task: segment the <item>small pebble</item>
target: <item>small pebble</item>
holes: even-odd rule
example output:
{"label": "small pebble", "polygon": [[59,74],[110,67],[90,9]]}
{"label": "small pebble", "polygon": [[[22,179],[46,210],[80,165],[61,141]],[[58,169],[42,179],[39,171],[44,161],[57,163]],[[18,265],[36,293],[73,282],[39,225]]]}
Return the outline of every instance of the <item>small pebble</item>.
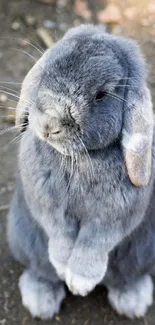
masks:
{"label": "small pebble", "polygon": [[1,321],[0,319],[0,325],[5,325],[6,323],[6,319],[2,319]]}
{"label": "small pebble", "polygon": [[[150,34],[153,36],[155,36],[155,29],[153,29],[155,28],[151,29]],[[154,42],[153,38],[152,41]]]}
{"label": "small pebble", "polygon": [[14,270],[10,269],[12,270],[9,270],[10,274],[14,274]]}
{"label": "small pebble", "polygon": [[68,2],[68,0],[57,0],[57,7],[61,8],[65,8],[63,7],[67,6]]}
{"label": "small pebble", "polygon": [[150,21],[146,18],[145,18],[141,20],[141,25],[145,27],[151,26],[150,25]]}
{"label": "small pebble", "polygon": [[65,32],[68,28],[68,27],[67,23],[60,23],[59,26],[60,31]]}
{"label": "small pebble", "polygon": [[43,23],[44,27],[50,29],[52,29],[56,27],[56,23],[52,21],[48,20],[45,20]]}
{"label": "small pebble", "polygon": [[0,206],[0,212],[3,211],[4,211],[8,210],[9,206],[10,205],[4,205]]}
{"label": "small pebble", "polygon": [[2,187],[0,190],[0,195],[2,195],[7,191],[6,187]]}
{"label": "small pebble", "polygon": [[124,15],[127,19],[132,20],[136,18],[137,14],[137,8],[135,7],[130,7],[128,8],[124,11]]}
{"label": "small pebble", "polygon": [[106,5],[108,6],[103,10],[98,12],[97,17],[100,23],[110,24],[114,23],[118,23],[119,25],[120,21],[121,23],[122,17],[119,7],[113,4]]}
{"label": "small pebble", "polygon": [[84,325],[88,325],[89,324],[89,320],[86,320],[84,323]]}
{"label": "small pebble", "polygon": [[21,27],[21,23],[19,21],[15,21],[11,24],[11,28],[15,31],[19,30]]}
{"label": "small pebble", "polygon": [[9,298],[9,292],[5,291],[4,292],[4,298],[7,299]]}
{"label": "small pebble", "polygon": [[26,15],[25,17],[25,21],[28,26],[35,26],[36,24],[36,18],[35,17],[30,15]]}
{"label": "small pebble", "polygon": [[155,3],[153,2],[149,4],[148,7],[148,12],[151,14],[155,14]]}
{"label": "small pebble", "polygon": [[37,1],[43,3],[48,4],[53,4],[57,1],[55,0],[39,0]]}
{"label": "small pebble", "polygon": [[0,96],[0,100],[3,104],[4,103],[8,100],[8,98],[6,94],[1,94]]}
{"label": "small pebble", "polygon": [[74,3],[74,10],[76,14],[84,19],[89,21],[90,19],[91,21],[92,16],[92,12],[90,11],[88,6],[88,2],[81,0],[75,0]]}

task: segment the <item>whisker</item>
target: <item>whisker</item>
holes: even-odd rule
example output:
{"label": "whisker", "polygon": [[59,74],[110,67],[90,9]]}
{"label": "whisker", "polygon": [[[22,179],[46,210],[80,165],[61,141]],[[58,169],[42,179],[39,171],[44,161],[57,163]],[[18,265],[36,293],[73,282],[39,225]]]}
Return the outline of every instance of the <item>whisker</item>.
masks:
{"label": "whisker", "polygon": [[2,93],[10,95],[15,97],[19,99],[20,97],[21,96],[17,96],[17,95],[6,91],[2,89],[0,89],[0,93]]}
{"label": "whisker", "polygon": [[[45,53],[42,51],[33,44],[26,40],[23,41],[26,41],[27,44],[31,46],[35,49],[42,55]],[[43,50],[43,49],[42,48],[42,50]]]}
{"label": "whisker", "polygon": [[7,106],[7,107],[3,105],[1,106],[0,107],[1,108],[3,108],[7,110],[16,110],[16,107],[11,107]]}
{"label": "whisker", "polygon": [[[74,173],[74,153],[72,149],[70,159],[71,159],[70,164],[71,162],[71,168],[69,180],[63,196],[60,202],[62,202],[65,198],[70,187],[71,181],[72,181],[72,177]],[[65,164],[65,168],[66,170],[66,166]],[[65,163],[67,160],[66,158]]]}
{"label": "whisker", "polygon": [[19,134],[13,139],[5,146],[1,149],[5,151],[10,147],[10,146],[16,142],[17,143],[18,143],[17,140],[20,140],[23,134],[21,133]]}
{"label": "whisker", "polygon": [[[11,107],[7,106],[9,107],[4,106],[0,106],[0,108],[5,108],[3,109],[8,110],[17,111],[15,110],[22,111],[24,113],[23,109],[21,108],[16,109],[18,108],[16,107]],[[28,111],[26,110],[25,114],[27,114]],[[33,110],[32,106],[30,109],[31,110]]]}
{"label": "whisker", "polygon": [[72,149],[71,154],[71,169],[70,176],[68,184],[68,187],[67,192],[69,188],[72,180],[72,178],[74,171],[74,153]]}
{"label": "whisker", "polygon": [[4,87],[0,89],[1,90],[2,89],[3,91],[3,88],[5,89],[4,90],[6,89],[12,91],[16,94],[19,94],[20,96],[20,91],[15,90],[11,88],[5,86],[0,86],[1,87]]}
{"label": "whisker", "polygon": [[114,81],[118,81],[130,79],[137,79],[134,77],[124,77],[122,78],[113,78]]}
{"label": "whisker", "polygon": [[89,163],[88,164],[88,165],[90,169],[90,174],[92,183],[93,183],[94,175],[94,169],[91,158],[90,157],[89,153],[87,149],[80,136],[77,134],[78,137],[85,151],[85,156],[86,156]]}
{"label": "whisker", "polygon": [[[16,107],[8,106],[6,107],[5,108],[5,109],[12,110],[16,110]],[[0,107],[1,107],[1,106],[0,105]]]}
{"label": "whisker", "polygon": [[[16,98],[20,99],[20,96],[17,96],[17,95],[6,91],[2,89],[0,89],[0,93],[2,93],[7,94]],[[23,101],[31,105],[34,104],[31,100],[31,102],[26,100]],[[15,102],[17,103],[16,100]],[[11,98],[11,100],[12,100],[12,99]]]}
{"label": "whisker", "polygon": [[[7,101],[11,101],[17,104],[18,104],[18,101],[11,98],[7,98]],[[3,107],[4,107],[4,106],[3,105]]]}
{"label": "whisker", "polygon": [[[63,168],[64,162],[66,163],[64,156],[65,157],[64,155],[61,155],[61,163],[58,171],[58,175],[59,173],[61,176],[61,172],[63,172]],[[60,185],[62,180],[64,177],[64,176],[63,174],[62,176],[59,180]]]}
{"label": "whisker", "polygon": [[[34,47],[39,51],[41,52],[39,53],[44,54],[45,51],[43,47],[37,42],[33,39],[31,39],[33,38],[29,36],[31,35],[26,34],[28,33],[23,32],[23,35],[27,37],[34,42],[34,44],[30,43],[28,44],[31,45],[33,47]],[[34,46],[35,43],[37,47]],[[40,50],[39,49],[40,47]]]}
{"label": "whisker", "polygon": [[[32,39],[32,40],[38,47],[37,47],[33,44],[30,42],[26,40],[26,43],[34,48],[39,52],[42,54],[44,53],[44,49],[38,44],[40,43],[38,43],[31,38],[30,36],[25,33],[22,33],[26,35],[24,36],[26,36],[31,39]],[[5,39],[3,40],[7,39],[8,41],[8,39],[22,41],[24,40],[22,38],[12,37],[0,37],[0,39]],[[39,50],[38,46],[39,47],[41,48]]]}
{"label": "whisker", "polygon": [[87,179],[91,180],[90,181],[90,184],[93,184],[94,175],[92,166],[91,166],[89,154],[88,156],[86,153],[87,152],[83,153],[87,162],[88,162],[88,171],[86,168],[86,172],[88,175]]}
{"label": "whisker", "polygon": [[12,117],[16,116],[13,114],[11,115],[10,113],[9,115],[7,114],[5,115],[1,115],[0,118]]}
{"label": "whisker", "polygon": [[0,85],[1,83],[4,84],[15,84],[22,85],[22,82],[15,82],[11,81],[13,82],[9,81],[0,81]]}
{"label": "whisker", "polygon": [[16,126],[13,126],[1,131],[0,130],[0,135],[2,135],[8,132],[12,131],[16,131],[16,129],[19,129],[17,128],[20,127],[24,126],[24,124],[19,124],[21,125],[18,125],[18,127]]}
{"label": "whisker", "polygon": [[137,87],[129,85],[125,84],[127,85],[118,85],[115,87],[126,87],[131,88],[134,89],[132,88],[139,89],[139,87]]}
{"label": "whisker", "polygon": [[23,50],[16,48],[11,48],[18,51],[27,55],[32,59],[34,59],[32,60],[36,62],[39,60],[27,52]]}
{"label": "whisker", "polygon": [[[81,155],[80,157],[80,152],[75,152],[74,156],[75,158],[75,165],[77,173],[78,178],[79,176],[79,171],[80,161]],[[78,186],[77,191],[79,191],[80,187],[80,183],[78,182],[77,181]]]}
{"label": "whisker", "polygon": [[14,131],[15,130],[15,126],[8,128],[4,130],[0,131],[0,135],[2,135],[10,131]]}
{"label": "whisker", "polygon": [[128,101],[123,98],[119,96],[114,93],[108,92],[106,91],[105,93],[111,97],[117,99],[121,101],[128,102]]}

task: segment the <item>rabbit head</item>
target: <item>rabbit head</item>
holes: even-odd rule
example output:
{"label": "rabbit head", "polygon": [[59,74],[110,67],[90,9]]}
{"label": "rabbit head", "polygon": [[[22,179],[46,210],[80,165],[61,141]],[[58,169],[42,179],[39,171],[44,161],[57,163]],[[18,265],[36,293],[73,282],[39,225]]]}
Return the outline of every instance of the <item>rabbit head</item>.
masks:
{"label": "rabbit head", "polygon": [[21,130],[29,124],[29,128],[41,139],[47,142],[62,154],[69,155],[87,150],[98,150],[106,147],[117,140],[121,143],[127,169],[130,179],[134,185],[139,186],[147,185],[149,181],[151,168],[151,157],[153,126],[153,115],[150,94],[146,84],[145,62],[135,42],[104,33],[101,28],[88,25],[74,28],[67,32],[63,39],[54,45],[51,49],[47,50],[26,76],[22,86],[21,95],[16,114],[16,124]]}

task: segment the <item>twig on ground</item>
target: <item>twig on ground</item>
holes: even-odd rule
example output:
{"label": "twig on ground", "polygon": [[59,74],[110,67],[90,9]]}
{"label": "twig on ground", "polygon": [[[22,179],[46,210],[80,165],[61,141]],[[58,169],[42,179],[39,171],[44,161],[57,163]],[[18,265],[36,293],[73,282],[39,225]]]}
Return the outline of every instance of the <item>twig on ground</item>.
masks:
{"label": "twig on ground", "polygon": [[36,30],[37,34],[46,47],[49,48],[54,44],[54,42],[52,38],[49,34],[47,30],[44,28],[39,28]]}

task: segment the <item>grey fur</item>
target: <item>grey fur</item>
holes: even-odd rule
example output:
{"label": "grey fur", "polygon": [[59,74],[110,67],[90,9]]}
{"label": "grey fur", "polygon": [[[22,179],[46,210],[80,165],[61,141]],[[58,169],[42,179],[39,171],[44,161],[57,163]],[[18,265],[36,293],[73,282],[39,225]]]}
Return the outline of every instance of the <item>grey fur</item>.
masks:
{"label": "grey fur", "polygon": [[[155,226],[153,198],[154,192],[154,180],[155,160],[154,151],[155,145],[152,146],[152,134],[153,124],[151,100],[146,89],[146,73],[145,64],[136,44],[132,41],[106,34],[99,28],[87,25],[73,29],[66,34],[64,38],[53,47],[47,51],[28,75],[23,84],[20,101],[17,110],[17,126],[22,122],[27,114],[29,122],[21,140],[19,152],[19,165],[16,190],[9,213],[8,232],[9,242],[15,257],[36,273],[36,277],[41,278],[60,286],[60,280],[65,280],[72,293],[85,295],[99,283],[103,281],[107,287],[125,288],[125,284],[129,285],[144,275],[153,271],[155,267],[155,242],[154,238]],[[137,99],[142,107],[141,113],[142,121],[146,121],[145,135],[149,134],[145,148],[146,163],[141,158],[142,168],[136,179],[140,179],[139,183],[148,183],[147,187],[136,187],[130,181],[125,163],[126,155],[126,145],[122,147],[122,130],[133,135],[135,125],[132,117],[130,122],[132,111],[135,115]],[[105,91],[105,98],[99,102],[95,101],[95,96],[98,91]],[[140,121],[136,130],[140,134],[142,127],[140,112],[138,116]],[[78,278],[80,283],[84,283],[84,289],[79,287]],[[124,118],[127,109],[129,119]],[[152,169],[150,181],[150,169]],[[152,167],[150,162],[152,157]],[[147,171],[145,176],[146,165]]]}

